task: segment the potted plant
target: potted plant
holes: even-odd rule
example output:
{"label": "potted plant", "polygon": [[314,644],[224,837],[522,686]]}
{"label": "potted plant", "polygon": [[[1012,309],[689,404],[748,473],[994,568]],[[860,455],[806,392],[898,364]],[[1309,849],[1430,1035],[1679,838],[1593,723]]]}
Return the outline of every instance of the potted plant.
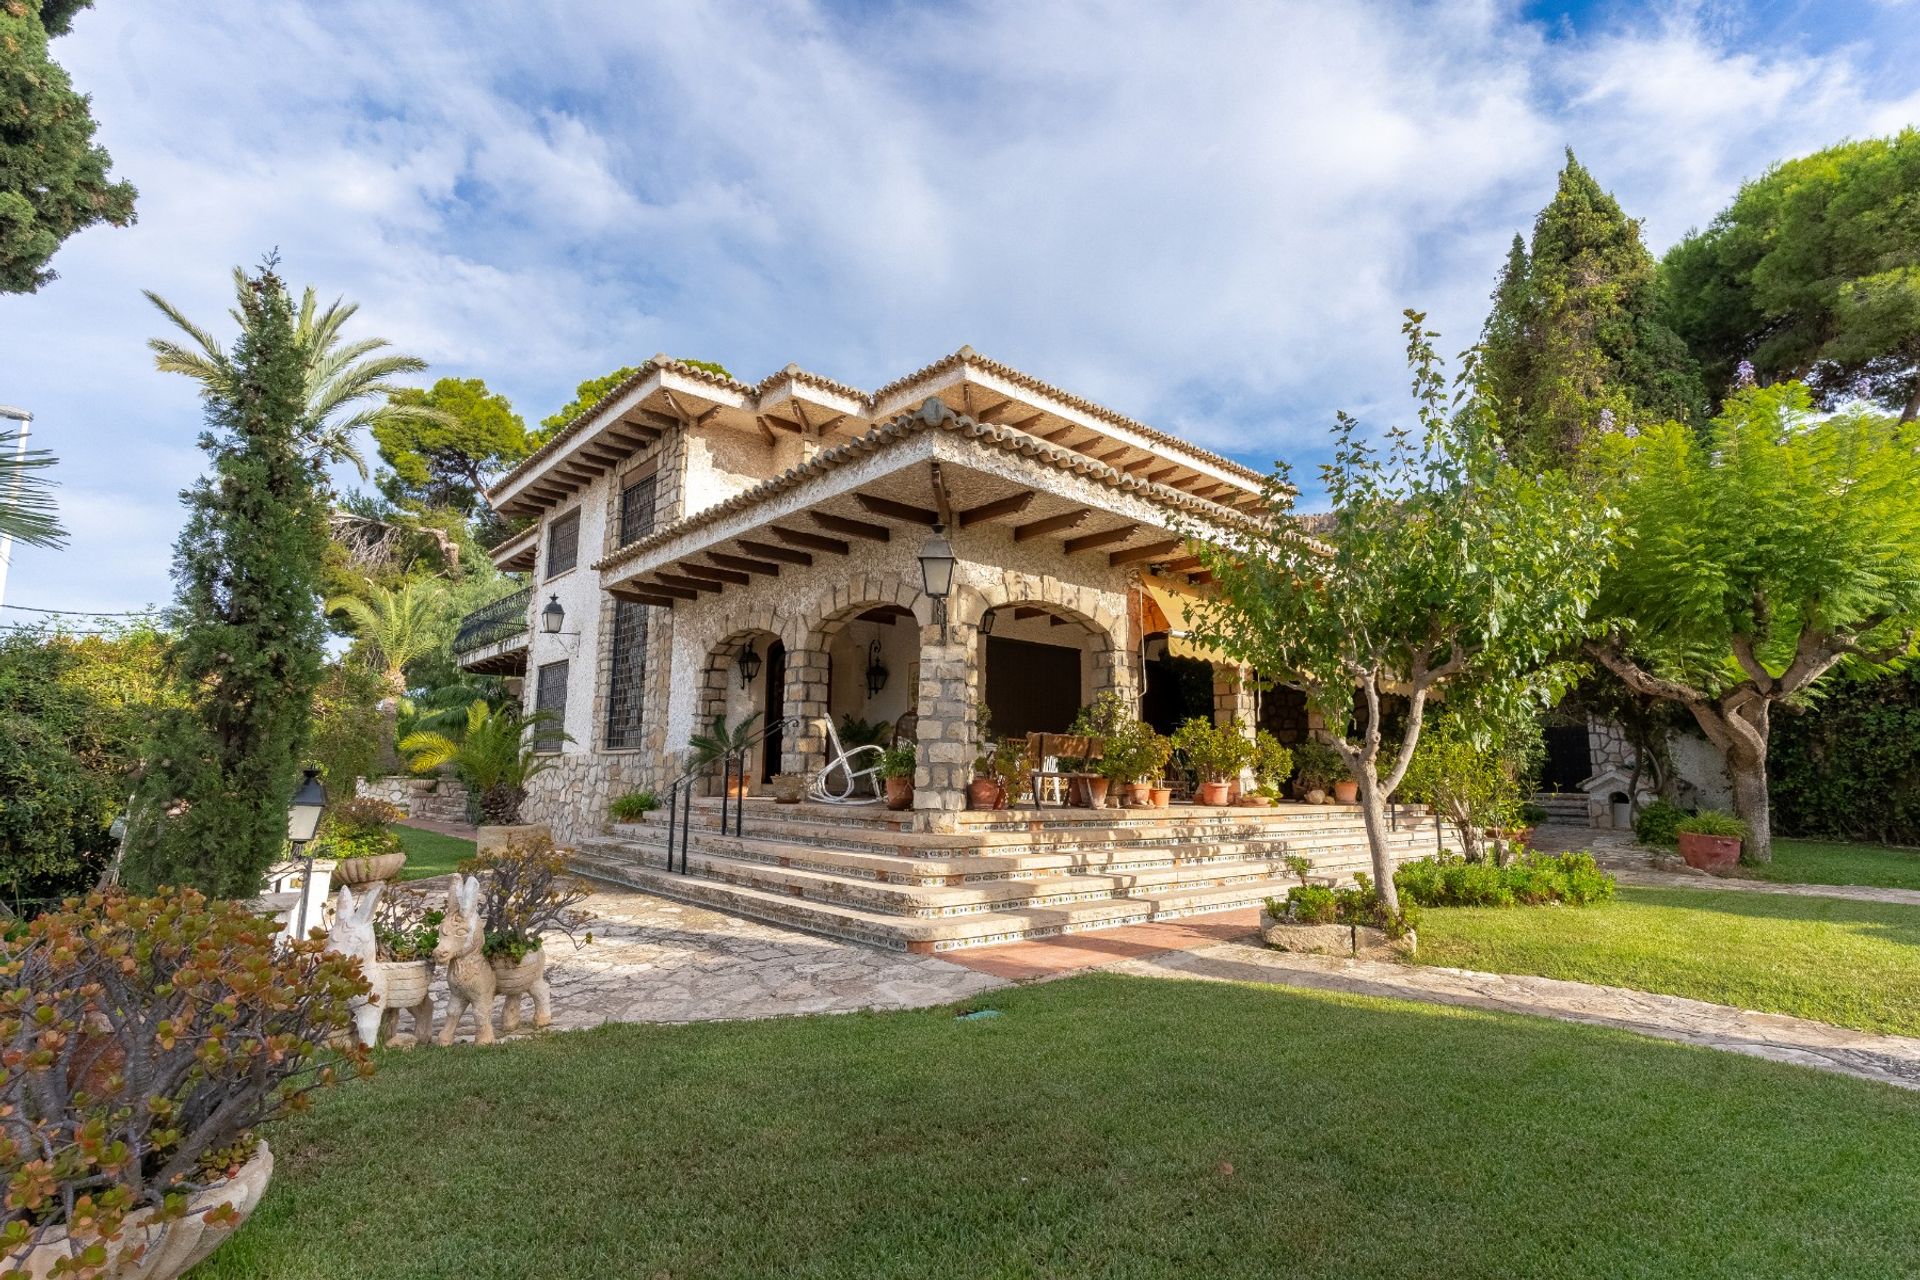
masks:
{"label": "potted plant", "polygon": [[522,996],[533,997],[535,1029],[550,1025],[551,1009],[543,934],[551,930],[571,937],[587,918],[574,909],[588,895],[585,885],[566,876],[566,854],[548,836],[535,836],[482,852],[460,864],[440,925],[433,959],[447,967],[449,1000],[438,1043],[450,1045],[467,1008],[474,1008],[477,1044],[493,1043],[492,1001],[495,995],[505,996],[500,1025],[503,1034],[511,1034],[519,1028]]}
{"label": "potted plant", "polygon": [[1237,725],[1215,726],[1203,718],[1195,717],[1182,724],[1172,737],[1173,744],[1200,775],[1199,803],[1206,805],[1225,805],[1228,801],[1231,781],[1252,759],[1253,745],[1239,730]]}
{"label": "potted plant", "polygon": [[1310,803],[1326,803],[1326,793],[1333,787],[1335,782],[1345,776],[1345,767],[1337,752],[1328,744],[1311,739],[1300,744],[1294,751],[1295,768],[1294,783],[1297,795]]}
{"label": "potted plant", "polygon": [[1279,785],[1291,774],[1293,767],[1293,753],[1266,730],[1257,730],[1254,739],[1251,764],[1259,789],[1249,798],[1257,805],[1271,805],[1277,798]]}
{"label": "potted plant", "polygon": [[139,898],[116,890],[97,894],[42,915],[0,942],[0,965],[9,998],[0,1004],[0,1049],[9,1064],[0,1078],[0,1112],[7,1116],[0,1148],[0,1179],[9,1189],[0,1271],[43,1277],[60,1264],[66,1274],[146,1280],[173,1280],[215,1250],[257,1207],[273,1170],[273,1154],[257,1132],[319,1086],[372,1068],[368,1054],[351,1035],[350,1003],[369,991],[353,959],[328,952],[318,937],[276,946],[277,926],[238,901],[211,900],[190,889]]}
{"label": "potted plant", "polygon": [[[396,1047],[431,1042],[434,1004],[430,993],[431,961],[442,913],[429,910],[423,896],[411,890],[387,891],[389,886],[380,881],[357,899],[350,887],[340,887],[327,943],[329,950],[358,959],[369,988],[369,996],[353,1004],[357,1038],[367,1048],[376,1047],[383,1038]],[[395,1035],[400,1010],[412,1013],[413,1029],[409,1036]]]}
{"label": "potted plant", "polygon": [[770,783],[775,804],[790,805],[801,803],[804,797],[807,780],[804,774],[783,772],[775,775]]}
{"label": "potted plant", "polygon": [[1704,871],[1717,872],[1728,870],[1738,863],[1748,827],[1740,818],[1717,810],[1703,809],[1679,822],[1677,828],[1678,852],[1688,865]]}
{"label": "potted plant", "polygon": [[333,805],[325,814],[325,823],[312,848],[316,857],[336,860],[332,880],[343,885],[362,887],[396,878],[406,863],[406,851],[389,825],[404,816],[396,805],[376,798],[356,796]]}
{"label": "potted plant", "polygon": [[[758,713],[751,713],[734,726],[729,726],[724,715],[716,715],[707,731],[691,735],[689,739],[690,754],[689,769],[698,769],[718,763],[726,757],[744,753],[751,744],[754,723],[759,717]],[[745,768],[734,771],[726,784],[729,797],[740,798],[747,794],[748,780]]]}
{"label": "potted plant", "polygon": [[1004,795],[993,770],[991,727],[991,713],[987,704],[981,700],[975,704],[974,741],[979,744],[980,750],[973,763],[973,775],[968,788],[969,806],[977,811],[1004,807]]}
{"label": "potted plant", "polygon": [[970,798],[977,809],[1004,809],[1021,794],[1025,786],[1029,769],[1025,738],[1008,738],[996,744],[990,753],[976,760],[976,771],[984,771],[985,777],[976,777],[969,787]]}
{"label": "potted plant", "polygon": [[541,752],[540,747],[571,740],[559,727],[557,718],[550,712],[523,714],[516,705],[495,708],[481,698],[468,706],[463,733],[457,739],[436,730],[415,730],[398,744],[416,773],[427,773],[448,765],[478,797],[481,821],[475,842],[483,850],[549,832],[545,823],[522,823],[520,809],[527,797],[527,783],[553,765],[552,754]]}
{"label": "potted plant", "polygon": [[614,798],[609,804],[609,817],[614,823],[632,823],[640,821],[647,814],[659,808],[659,801],[654,791],[642,789],[624,793]]}
{"label": "potted plant", "polygon": [[1130,807],[1148,807],[1164,803],[1170,796],[1170,789],[1158,787],[1165,795],[1158,803],[1153,798],[1160,776],[1173,752],[1172,742],[1145,723],[1136,721],[1126,728],[1122,752],[1126,765],[1123,780],[1126,790],[1126,804]]}
{"label": "potted plant", "polygon": [[884,748],[880,756],[879,770],[885,786],[887,809],[895,811],[911,809],[914,793],[914,776],[917,764],[915,743],[905,742],[896,746]]}

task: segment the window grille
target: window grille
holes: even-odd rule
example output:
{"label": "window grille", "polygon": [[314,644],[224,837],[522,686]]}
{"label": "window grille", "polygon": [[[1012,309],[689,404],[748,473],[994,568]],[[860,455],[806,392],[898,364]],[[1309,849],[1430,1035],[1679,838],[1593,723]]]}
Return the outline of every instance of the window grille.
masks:
{"label": "window grille", "polygon": [[651,472],[623,488],[621,495],[620,522],[620,542],[623,546],[651,533],[655,526],[655,513],[657,472]]}
{"label": "window grille", "polygon": [[569,663],[564,660],[540,665],[537,674],[535,707],[537,712],[552,712],[554,718],[539,729],[534,745],[535,750],[542,753],[554,753],[560,751],[564,737],[564,724],[567,695]]}
{"label": "window grille", "polygon": [[574,568],[577,564],[579,533],[580,513],[577,509],[551,522],[548,532],[546,576],[550,578]]}
{"label": "window grille", "polygon": [[646,651],[649,628],[649,606],[617,599],[615,604],[607,707],[606,748],[612,750],[639,748],[643,745],[643,705],[646,669]]}

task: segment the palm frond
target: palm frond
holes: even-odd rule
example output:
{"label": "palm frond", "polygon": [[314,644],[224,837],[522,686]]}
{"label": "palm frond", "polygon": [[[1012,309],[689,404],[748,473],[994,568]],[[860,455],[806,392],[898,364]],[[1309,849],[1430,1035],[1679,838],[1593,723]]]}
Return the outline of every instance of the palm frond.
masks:
{"label": "palm frond", "polygon": [[43,473],[57,461],[49,451],[34,449],[18,452],[18,432],[0,435],[0,532],[26,545],[48,548],[64,547],[67,536],[57,517],[57,506],[52,493],[55,483]]}

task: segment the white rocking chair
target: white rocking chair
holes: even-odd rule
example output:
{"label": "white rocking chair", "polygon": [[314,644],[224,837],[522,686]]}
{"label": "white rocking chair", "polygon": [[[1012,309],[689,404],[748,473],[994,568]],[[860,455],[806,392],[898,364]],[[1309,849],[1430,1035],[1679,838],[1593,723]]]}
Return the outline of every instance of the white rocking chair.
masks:
{"label": "white rocking chair", "polygon": [[[811,799],[828,804],[857,805],[877,803],[881,798],[877,784],[882,748],[871,744],[856,747],[850,751],[844,749],[830,717],[822,719],[829,745],[828,763],[813,776],[806,792]],[[863,753],[873,753],[868,768],[856,768],[856,763],[862,759]],[[872,795],[857,795],[863,779],[868,780]]]}

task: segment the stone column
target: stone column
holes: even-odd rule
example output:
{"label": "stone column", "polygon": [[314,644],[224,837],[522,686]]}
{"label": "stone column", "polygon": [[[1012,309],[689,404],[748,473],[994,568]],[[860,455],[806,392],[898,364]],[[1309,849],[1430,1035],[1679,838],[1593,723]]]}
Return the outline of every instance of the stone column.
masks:
{"label": "stone column", "polygon": [[784,711],[802,717],[801,727],[796,733],[783,737],[781,771],[810,776],[827,763],[828,740],[820,722],[827,714],[830,656],[826,649],[797,648],[788,648],[785,657]]}
{"label": "stone column", "polygon": [[979,630],[975,623],[950,622],[944,643],[939,625],[922,625],[920,647],[920,685],[916,696],[918,753],[914,798],[917,828],[924,830],[952,830],[956,824],[952,815],[965,808],[976,748],[973,742],[974,708],[978,695],[977,647]]}
{"label": "stone column", "polygon": [[[1214,717],[1216,727],[1237,727],[1243,736],[1251,740],[1257,727],[1257,706],[1255,693],[1243,669],[1215,663],[1213,667],[1214,685]],[[1253,775],[1249,769],[1241,771],[1240,782],[1243,793],[1253,785]]]}

